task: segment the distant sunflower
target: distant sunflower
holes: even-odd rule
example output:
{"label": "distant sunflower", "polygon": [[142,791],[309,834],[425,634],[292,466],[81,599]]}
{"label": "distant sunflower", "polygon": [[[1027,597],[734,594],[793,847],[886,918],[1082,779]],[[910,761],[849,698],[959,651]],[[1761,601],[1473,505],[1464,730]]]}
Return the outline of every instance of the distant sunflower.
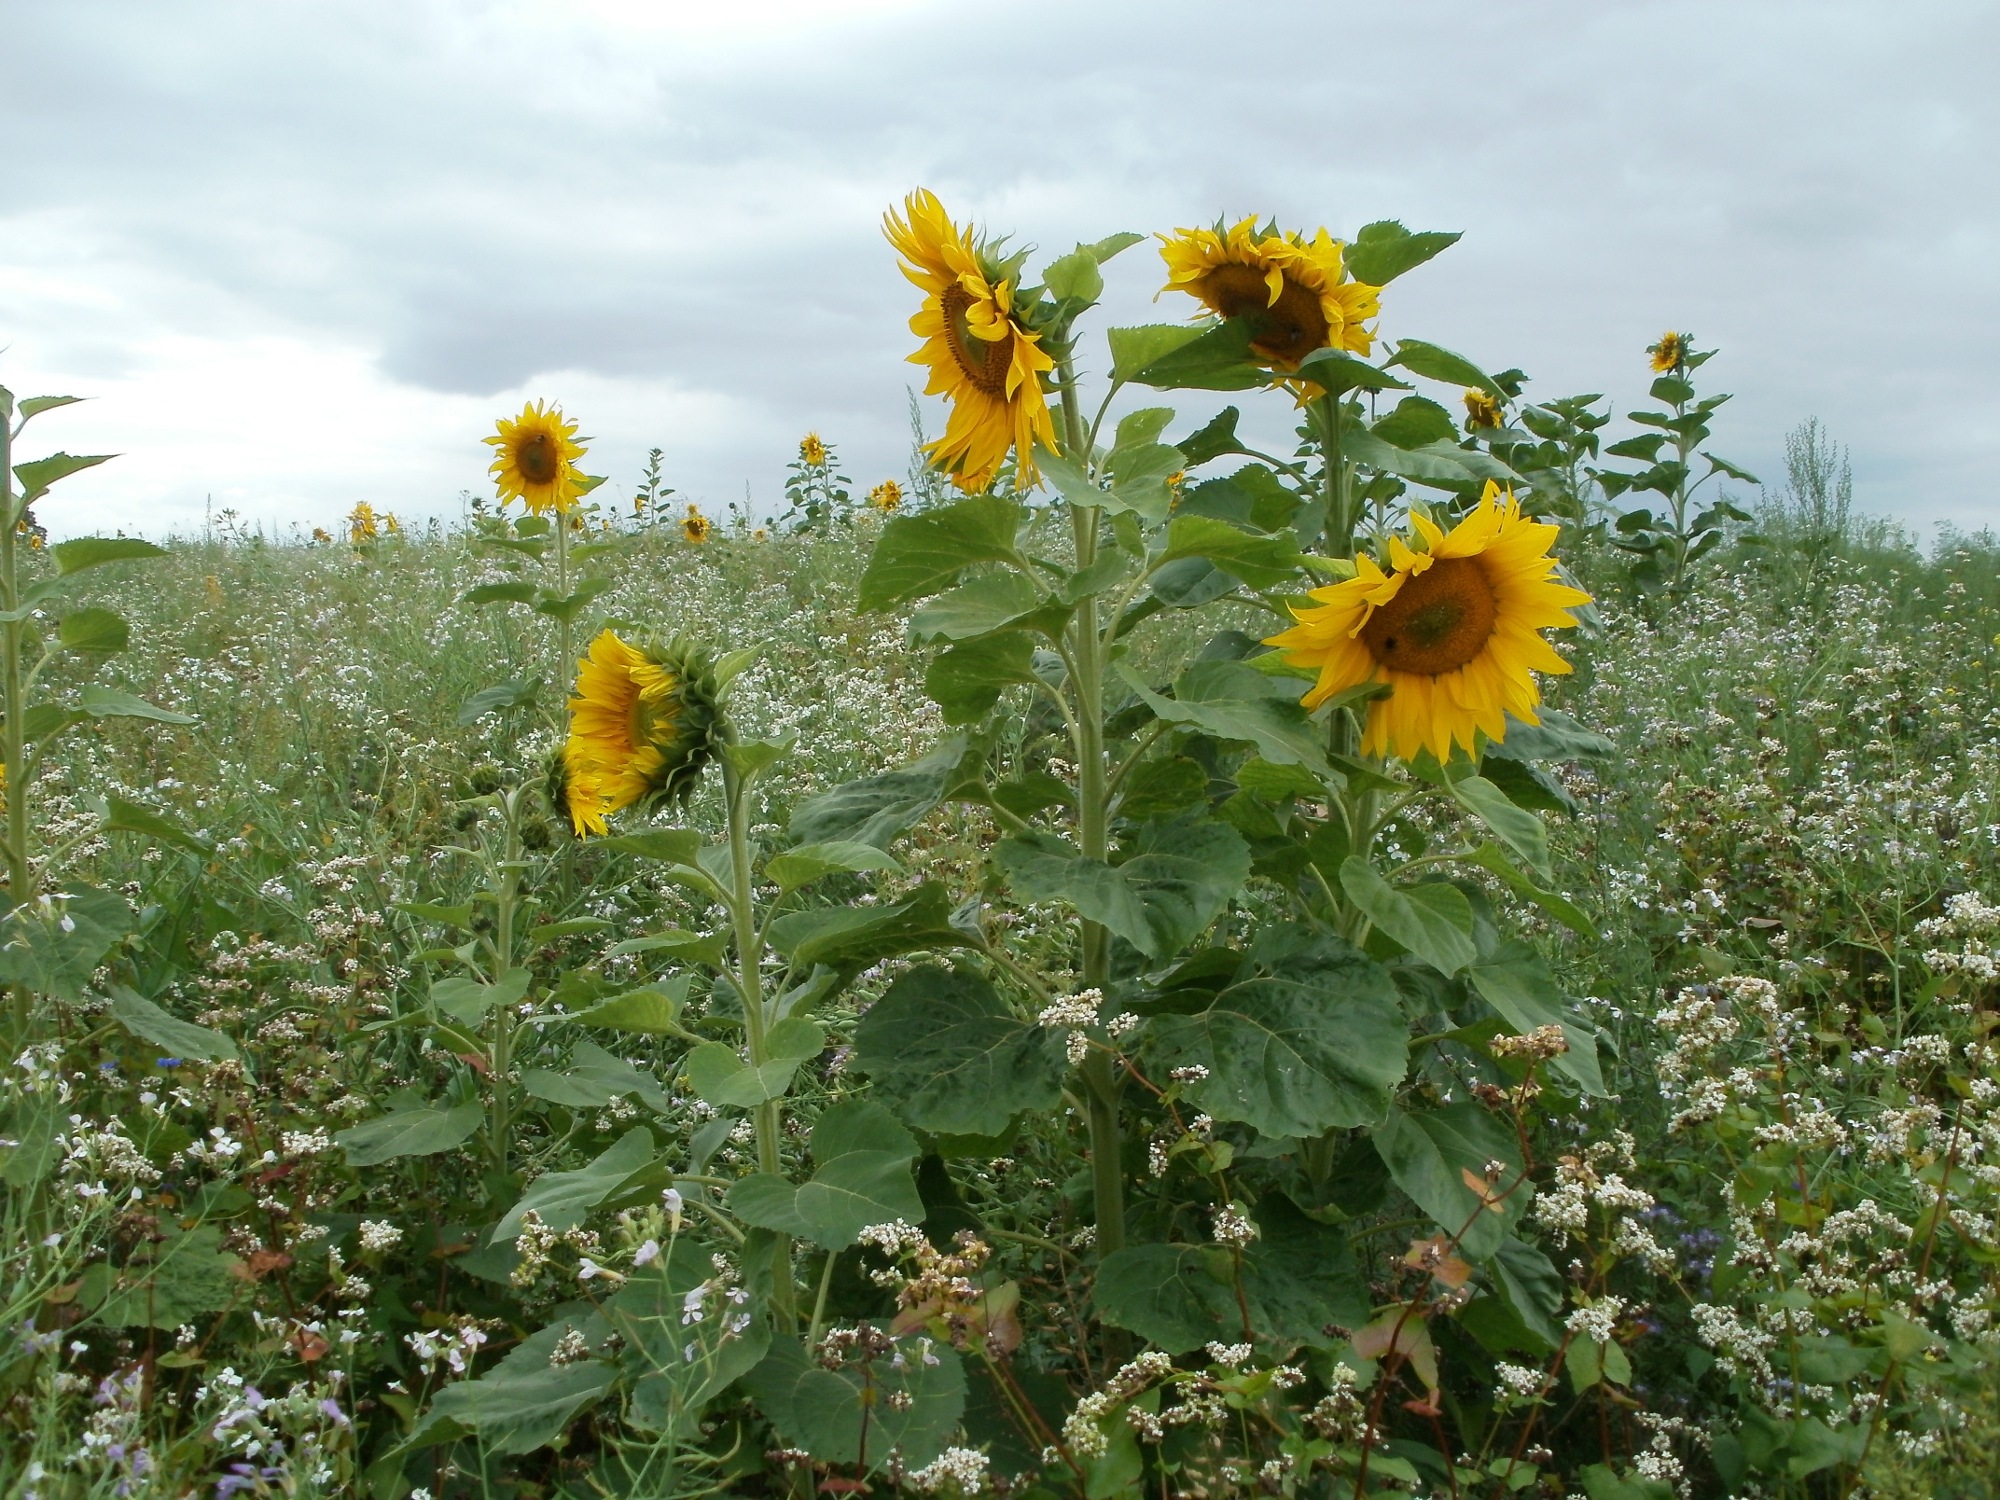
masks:
{"label": "distant sunflower", "polygon": [[541,401],[525,404],[518,419],[497,421],[496,434],[482,440],[499,450],[489,472],[493,475],[503,505],[516,498],[521,499],[530,513],[569,512],[579,500],[581,475],[575,466],[586,450],[576,439],[577,423],[565,421],[559,407],[546,407]]}
{"label": "distant sunflower", "polygon": [[925,294],[924,304],[908,326],[926,342],[910,361],[930,368],[926,394],[946,396],[952,405],[945,433],[925,450],[962,490],[979,490],[987,487],[1012,450],[1018,479],[1025,488],[1037,482],[1031,452],[1036,441],[1054,451],[1057,443],[1041,380],[1055,365],[1014,309],[1015,283],[966,231],[953,223],[934,194],[920,189],[906,198],[904,215],[885,214],[885,233],[904,261],[903,274]]}
{"label": "distant sunflower", "polygon": [[1489,482],[1479,504],[1448,533],[1418,513],[1412,538],[1390,537],[1388,571],[1366,554],[1355,559],[1356,577],[1312,592],[1313,605],[1292,607],[1297,624],[1265,642],[1285,651],[1291,664],[1317,668],[1320,678],[1301,700],[1310,709],[1347,689],[1371,682],[1388,684],[1390,694],[1371,703],[1362,743],[1363,752],[1413,758],[1421,749],[1446,762],[1455,743],[1472,753],[1478,732],[1494,743],[1503,739],[1508,715],[1533,725],[1541,693],[1533,673],[1567,673],[1572,669],[1539,632],[1577,623],[1569,608],[1588,603],[1591,596],[1556,580],[1557,564],[1547,553],[1560,528],[1524,518],[1515,499]]}
{"label": "distant sunflower", "polygon": [[1502,412],[1498,402],[1484,390],[1475,387],[1466,389],[1463,394],[1463,402],[1467,412],[1467,424],[1470,429],[1498,429],[1502,424]]}
{"label": "distant sunflower", "polygon": [[1379,313],[1379,287],[1345,278],[1342,244],[1321,227],[1312,239],[1268,225],[1260,230],[1253,215],[1228,228],[1178,229],[1173,237],[1162,236],[1162,255],[1170,274],[1165,288],[1195,296],[1213,313],[1247,321],[1255,333],[1250,349],[1282,370],[1294,370],[1306,355],[1322,348],[1336,348],[1363,355],[1371,353],[1374,334],[1363,322]]}
{"label": "distant sunflower", "polygon": [[1685,363],[1688,351],[1688,338],[1677,331],[1667,330],[1655,345],[1649,346],[1647,351],[1651,356],[1651,368],[1658,373],[1667,373],[1678,369]]}
{"label": "distant sunflower", "polygon": [[873,508],[885,514],[894,513],[901,507],[903,495],[901,487],[894,479],[884,481],[869,492],[868,501]]}
{"label": "distant sunflower", "polygon": [[351,544],[362,545],[376,541],[380,534],[377,515],[369,502],[363,501],[358,503],[348,517],[347,521]]}
{"label": "distant sunflower", "polygon": [[577,835],[606,833],[608,816],[638,803],[681,800],[691,793],[714,749],[720,732],[716,685],[710,665],[695,649],[679,644],[641,648],[606,629],[595,639],[579,664],[558,781],[563,801]]}
{"label": "distant sunflower", "polygon": [[802,464],[812,467],[824,467],[828,460],[827,450],[823,441],[816,432],[808,432],[799,445],[799,459]]}
{"label": "distant sunflower", "polygon": [[679,526],[684,539],[693,544],[702,544],[710,540],[713,532],[713,526],[709,519],[701,513],[697,505],[690,503],[687,507],[687,513]]}

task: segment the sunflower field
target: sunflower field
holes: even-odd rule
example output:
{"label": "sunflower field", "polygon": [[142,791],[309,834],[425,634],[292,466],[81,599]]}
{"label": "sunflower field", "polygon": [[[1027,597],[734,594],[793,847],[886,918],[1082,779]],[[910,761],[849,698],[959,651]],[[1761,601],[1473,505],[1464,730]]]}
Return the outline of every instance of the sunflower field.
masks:
{"label": "sunflower field", "polygon": [[[636,481],[595,477],[576,415],[533,401],[487,436],[490,488],[449,528],[376,508],[289,543],[224,522],[195,538],[43,540],[59,483],[103,460],[44,451],[70,397],[0,398],[0,972],[9,1036],[0,1106],[0,1490],[25,1497],[1247,1497],[1997,1496],[2000,1471],[2000,543],[1948,534],[1933,550],[1851,512],[1841,456],[1816,423],[1794,433],[1784,482],[1733,465],[1708,350],[1672,331],[1604,380],[1648,397],[1530,399],[1525,374],[1380,331],[1398,287],[1458,237],[1370,223],[1348,241],[1253,220],[1098,240],[1037,264],[917,191],[885,219],[928,389],[949,415],[907,474],[858,492],[821,434],[802,439],[778,517],[711,517],[667,486],[660,450]],[[1091,319],[1110,273],[1154,282],[1185,319],[1106,330]]]}

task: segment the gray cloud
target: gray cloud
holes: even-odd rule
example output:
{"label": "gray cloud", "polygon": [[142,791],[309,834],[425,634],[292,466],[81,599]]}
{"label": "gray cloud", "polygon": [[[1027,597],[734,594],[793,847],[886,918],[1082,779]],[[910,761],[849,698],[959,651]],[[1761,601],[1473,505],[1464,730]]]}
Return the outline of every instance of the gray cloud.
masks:
{"label": "gray cloud", "polygon": [[[9,16],[17,67],[0,118],[11,152],[0,219],[0,378],[20,389],[50,376],[123,383],[93,420],[137,422],[162,382],[188,382],[190,340],[253,384],[268,346],[271,421],[338,385],[355,410],[401,410],[365,469],[378,500],[420,513],[480,479],[470,415],[528,387],[569,401],[622,481],[655,441],[686,492],[772,501],[796,434],[813,425],[837,440],[856,478],[901,470],[910,300],[876,227],[882,208],[922,182],[958,211],[1056,251],[1119,227],[1154,230],[1252,211],[1346,232],[1377,216],[1466,231],[1465,242],[1391,289],[1381,326],[1529,370],[1536,395],[1603,390],[1628,408],[1644,391],[1643,346],[1672,323],[1725,350],[1709,371],[1738,397],[1718,428],[1717,449],[1772,478],[1785,429],[1813,413],[1853,446],[1863,503],[1913,519],[1983,524],[1997,433],[1982,358],[1996,320],[2000,212],[1985,188],[2000,133],[1983,71],[2000,41],[1991,5],[1529,3],[1387,7],[1350,4],[903,6],[828,20],[830,6],[636,25],[548,4],[285,5],[74,0]],[[343,503],[340,444],[285,463],[223,411],[141,435],[95,489],[97,513],[135,527],[198,511],[201,476],[248,467],[236,504],[255,515]],[[1178,317],[1148,250],[1114,263],[1106,322]]]}

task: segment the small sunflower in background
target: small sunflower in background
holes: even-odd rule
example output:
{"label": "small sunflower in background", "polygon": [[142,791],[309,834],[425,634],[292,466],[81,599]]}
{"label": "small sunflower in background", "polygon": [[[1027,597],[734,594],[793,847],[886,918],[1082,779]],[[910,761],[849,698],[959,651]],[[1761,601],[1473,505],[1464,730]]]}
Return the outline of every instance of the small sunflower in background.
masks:
{"label": "small sunflower in background", "polygon": [[568,733],[558,764],[560,800],[578,837],[608,832],[608,817],[629,807],[681,801],[691,794],[720,739],[719,692],[712,665],[696,648],[680,643],[637,647],[607,628],[597,636],[578,665]]}
{"label": "small sunflower in background", "polygon": [[1467,427],[1473,430],[1488,430],[1501,428],[1503,416],[1499,403],[1485,390],[1475,387],[1464,390],[1463,401],[1467,414]]}
{"label": "small sunflower in background", "polygon": [[1533,725],[1541,695],[1534,672],[1566,674],[1572,669],[1540,633],[1577,624],[1569,608],[1589,603],[1590,595],[1557,580],[1558,565],[1548,552],[1560,528],[1523,517],[1515,497],[1489,482],[1479,503],[1448,534],[1420,513],[1412,513],[1413,535],[1390,537],[1388,570],[1366,554],[1355,558],[1356,577],[1312,592],[1313,605],[1293,605],[1294,626],[1264,642],[1285,651],[1290,664],[1318,669],[1319,679],[1301,700],[1309,710],[1347,689],[1374,682],[1392,690],[1370,704],[1362,742],[1363,753],[1411,758],[1426,749],[1441,763],[1450,759],[1454,743],[1473,754],[1477,733],[1496,743],[1504,738],[1508,716]]}
{"label": "small sunflower in background", "polygon": [[814,467],[825,467],[828,461],[828,454],[824,442],[816,432],[808,432],[801,441],[799,447],[799,459],[802,464]]}
{"label": "small sunflower in background", "polygon": [[679,526],[685,540],[692,544],[703,544],[709,541],[713,534],[713,525],[694,503],[689,503],[686,508],[686,514]]}
{"label": "small sunflower in background", "polygon": [[934,194],[920,189],[906,197],[903,215],[885,214],[884,232],[903,260],[902,273],[924,293],[924,304],[908,325],[925,343],[909,361],[929,367],[926,395],[945,395],[952,405],[945,432],[924,450],[962,491],[986,489],[1012,452],[1016,455],[1016,480],[1025,489],[1038,482],[1030,453],[1037,442],[1054,452],[1057,440],[1041,379],[1055,364],[1016,309],[1018,259],[1001,261],[987,243],[953,223]]}
{"label": "small sunflower in background", "polygon": [[1342,244],[1321,227],[1312,238],[1268,224],[1259,229],[1253,216],[1226,228],[1219,221],[1214,229],[1177,229],[1172,237],[1164,236],[1161,252],[1170,276],[1164,289],[1194,295],[1212,313],[1249,322],[1254,334],[1249,348],[1279,369],[1291,371],[1308,355],[1321,348],[1335,348],[1365,356],[1371,353],[1374,335],[1363,323],[1379,313],[1379,287],[1346,278]]}
{"label": "small sunflower in background", "polygon": [[1678,370],[1687,362],[1689,337],[1671,329],[1662,334],[1657,343],[1648,347],[1647,351],[1651,358],[1651,368],[1657,373],[1666,373]]}
{"label": "small sunflower in background", "polygon": [[490,468],[503,506],[515,498],[521,499],[530,513],[568,512],[578,503],[581,475],[575,464],[587,451],[576,438],[578,424],[566,421],[559,407],[537,401],[525,404],[518,419],[499,419],[495,434],[482,440],[499,450]]}
{"label": "small sunflower in background", "polygon": [[379,539],[380,533],[377,514],[369,502],[363,501],[356,505],[347,518],[347,524],[350,542],[357,546],[371,543]]}
{"label": "small sunflower in background", "polygon": [[872,508],[883,514],[892,514],[900,509],[903,498],[902,488],[896,481],[890,479],[884,481],[869,492],[868,501]]}

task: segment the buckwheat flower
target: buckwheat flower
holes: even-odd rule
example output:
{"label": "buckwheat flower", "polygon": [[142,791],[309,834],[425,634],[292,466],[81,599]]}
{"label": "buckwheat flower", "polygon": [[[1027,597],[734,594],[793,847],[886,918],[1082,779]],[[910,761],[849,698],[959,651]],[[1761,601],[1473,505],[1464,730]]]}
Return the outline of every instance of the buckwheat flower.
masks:
{"label": "buckwheat flower", "polygon": [[657,1240],[649,1238],[635,1252],[633,1260],[633,1269],[639,1269],[660,1258],[661,1248]]}
{"label": "buckwheat flower", "polygon": [[404,1232],[396,1225],[386,1221],[365,1220],[359,1227],[358,1236],[361,1251],[378,1253],[387,1251],[401,1242]]}
{"label": "buckwheat flower", "polygon": [[1260,1232],[1256,1224],[1234,1205],[1226,1205],[1216,1210],[1212,1224],[1212,1236],[1217,1243],[1241,1249],[1258,1240]]}

